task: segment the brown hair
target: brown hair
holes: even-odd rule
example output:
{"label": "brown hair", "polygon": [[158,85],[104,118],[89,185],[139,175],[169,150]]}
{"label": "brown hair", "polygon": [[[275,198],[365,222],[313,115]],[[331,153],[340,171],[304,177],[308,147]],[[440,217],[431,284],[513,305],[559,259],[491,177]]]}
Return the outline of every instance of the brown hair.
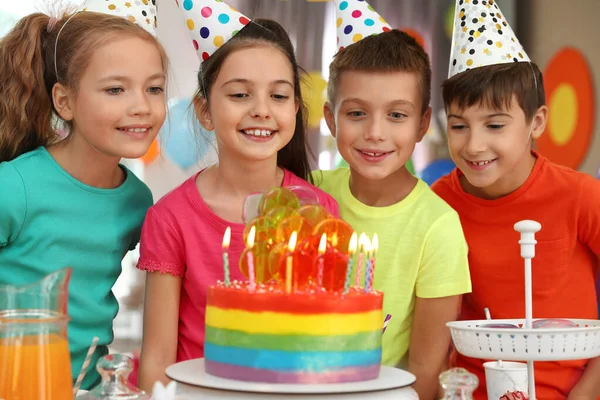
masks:
{"label": "brown hair", "polygon": [[545,96],[542,73],[535,63],[521,62],[507,63],[492,65],[471,69],[453,76],[442,83],[443,100],[446,108],[455,103],[461,109],[481,104],[496,110],[505,110],[509,108],[514,94],[529,123],[540,106],[545,105]]}
{"label": "brown hair", "polygon": [[293,72],[294,96],[300,106],[296,115],[296,122],[295,129],[292,139],[277,153],[277,163],[281,168],[285,168],[304,180],[312,181],[308,156],[310,150],[306,141],[306,135],[305,131],[307,111],[301,95],[300,78],[301,69],[298,65],[292,43],[285,29],[275,21],[267,19],[255,19],[247,25],[202,63],[198,76],[198,88],[195,94],[195,100],[205,99],[208,107],[211,90],[223,64],[229,55],[238,50],[248,48],[267,45],[276,47],[283,52],[291,64]]}
{"label": "brown hair", "polygon": [[[140,27],[121,17],[91,12],[80,12],[69,19],[70,15],[65,15],[49,30],[49,18],[46,14],[37,13],[26,16],[0,41],[0,86],[4,90],[0,99],[0,162],[11,160],[40,146],[47,146],[58,140],[53,123],[53,117],[58,115],[53,105],[52,90],[56,82],[75,89],[90,60],[93,51],[118,35],[127,35],[140,38],[155,44],[161,55],[165,74],[167,69],[167,58],[163,48],[152,35]],[[60,36],[56,43],[59,30]]]}
{"label": "brown hair", "polygon": [[328,88],[328,99],[330,103],[334,102],[340,78],[343,72],[348,70],[406,72],[417,74],[421,85],[422,103],[422,114],[426,111],[429,105],[431,97],[431,67],[429,57],[422,47],[413,37],[402,31],[392,30],[376,35],[368,36],[338,52],[329,68],[330,74]]}

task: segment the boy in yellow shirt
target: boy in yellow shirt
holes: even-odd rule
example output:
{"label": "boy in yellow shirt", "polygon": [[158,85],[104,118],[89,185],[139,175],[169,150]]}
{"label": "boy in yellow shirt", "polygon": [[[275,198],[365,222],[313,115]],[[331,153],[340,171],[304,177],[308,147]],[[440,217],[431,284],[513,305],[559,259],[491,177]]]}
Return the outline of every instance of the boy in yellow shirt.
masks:
{"label": "boy in yellow shirt", "polygon": [[415,388],[422,400],[435,399],[438,387],[438,376],[446,361],[450,344],[450,334],[445,322],[457,319],[460,295],[471,291],[466,244],[457,213],[434,193],[423,181],[415,178],[405,167],[416,145],[427,131],[431,116],[430,99],[431,69],[428,56],[417,42],[404,32],[392,30],[366,2],[354,0],[335,0],[339,51],[331,65],[325,116],[328,127],[336,139],[339,152],[350,166],[332,171],[318,171],[313,174],[316,184],[335,197],[339,204],[341,217],[351,224],[358,234],[364,232],[370,237],[376,232],[380,240],[373,288],[384,292],[384,312],[393,315],[383,338],[383,364],[403,367],[417,376]]}

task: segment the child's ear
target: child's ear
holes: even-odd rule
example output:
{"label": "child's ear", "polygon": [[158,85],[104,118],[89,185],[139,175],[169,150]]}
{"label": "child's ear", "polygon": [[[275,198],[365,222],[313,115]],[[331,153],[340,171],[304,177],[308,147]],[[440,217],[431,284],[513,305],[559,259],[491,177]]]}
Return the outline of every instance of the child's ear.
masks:
{"label": "child's ear", "polygon": [[533,117],[532,122],[532,131],[531,135],[534,140],[539,138],[543,133],[545,129],[547,123],[548,115],[548,109],[546,105],[542,105],[536,112]]}
{"label": "child's ear", "polygon": [[423,113],[421,121],[417,138],[417,142],[420,142],[429,129],[432,113],[432,109],[431,107],[427,107],[426,111]]}
{"label": "child's ear", "polygon": [[336,136],[336,126],[334,113],[331,105],[328,101],[324,105],[324,117],[331,134],[335,139]]}
{"label": "child's ear", "polygon": [[74,116],[73,106],[74,102],[74,96],[72,95],[72,91],[60,83],[56,83],[52,89],[52,98],[55,109],[60,117],[65,121],[71,121]]}
{"label": "child's ear", "polygon": [[202,127],[208,131],[214,130],[214,124],[211,118],[208,107],[208,103],[204,97],[194,97],[193,103],[194,107],[194,111],[196,116]]}

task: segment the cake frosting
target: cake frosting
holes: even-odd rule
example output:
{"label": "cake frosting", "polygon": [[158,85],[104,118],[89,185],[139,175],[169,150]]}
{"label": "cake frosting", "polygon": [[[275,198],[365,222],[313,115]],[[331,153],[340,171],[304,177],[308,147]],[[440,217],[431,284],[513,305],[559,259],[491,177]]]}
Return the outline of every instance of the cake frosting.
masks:
{"label": "cake frosting", "polygon": [[254,292],[248,290],[246,284],[233,284],[227,287],[222,283],[209,288],[206,319],[205,353],[207,373],[220,377],[239,380],[275,383],[332,383],[370,380],[378,377],[381,363],[382,309],[383,295],[377,291],[350,290],[347,294],[308,290],[299,292],[287,293],[272,286],[259,285]]}

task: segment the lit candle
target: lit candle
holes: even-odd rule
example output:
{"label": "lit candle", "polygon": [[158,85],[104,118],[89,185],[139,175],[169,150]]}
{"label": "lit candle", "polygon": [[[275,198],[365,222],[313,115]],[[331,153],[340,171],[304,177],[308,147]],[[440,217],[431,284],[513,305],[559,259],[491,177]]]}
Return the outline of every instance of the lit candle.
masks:
{"label": "lit candle", "polygon": [[369,286],[368,291],[369,291],[373,290],[374,278],[375,263],[376,257],[376,253],[378,249],[378,237],[377,233],[375,233],[371,244],[371,263],[369,271]]}
{"label": "lit candle", "polygon": [[224,276],[225,286],[229,287],[230,283],[229,261],[228,256],[228,249],[230,244],[231,234],[231,230],[228,226],[223,237],[222,247],[223,249],[223,260]]}
{"label": "lit candle", "polygon": [[295,249],[296,245],[297,237],[297,232],[293,231],[290,237],[288,244],[288,248],[289,254],[286,259],[286,293],[291,293],[292,287],[292,277],[293,257],[293,253]]}
{"label": "lit candle", "polygon": [[327,234],[323,233],[321,237],[318,249],[318,276],[317,280],[319,288],[321,288],[323,284],[324,263],[324,259],[323,255],[324,255],[326,249],[327,239]]}
{"label": "lit candle", "polygon": [[248,250],[247,253],[248,273],[249,281],[249,290],[254,291],[256,287],[256,281],[254,264],[253,249],[255,238],[256,228],[253,224],[249,233],[247,240],[247,246]]}
{"label": "lit candle", "polygon": [[362,270],[363,256],[365,243],[367,239],[367,237],[364,232],[360,234],[358,241],[359,251],[358,255],[358,259],[356,275],[355,280],[355,287],[357,290],[360,286],[360,278],[362,274]]}
{"label": "lit candle", "polygon": [[368,291],[370,274],[371,264],[372,259],[371,258],[371,244],[368,238],[365,241],[364,247],[365,253],[366,262],[365,273],[365,281],[364,288],[365,292]]}
{"label": "lit candle", "polygon": [[349,259],[347,267],[346,278],[344,288],[344,294],[347,294],[349,290],[351,276],[353,260],[354,253],[356,252],[357,246],[357,241],[358,241],[356,232],[354,232],[351,237],[349,245],[348,254]]}

